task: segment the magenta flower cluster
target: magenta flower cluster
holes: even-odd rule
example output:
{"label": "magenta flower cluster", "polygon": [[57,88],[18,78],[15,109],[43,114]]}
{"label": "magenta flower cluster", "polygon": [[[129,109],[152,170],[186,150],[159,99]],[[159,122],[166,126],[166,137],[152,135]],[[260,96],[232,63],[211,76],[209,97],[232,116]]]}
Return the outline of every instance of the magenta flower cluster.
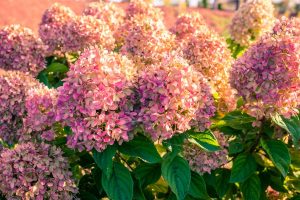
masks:
{"label": "magenta flower cluster", "polygon": [[130,29],[126,38],[125,37],[125,42],[121,50],[122,54],[126,55],[137,63],[141,63],[151,64],[155,62],[159,62],[161,60],[164,53],[169,52],[174,48],[175,44],[174,36],[167,30],[162,21],[155,21],[150,18],[145,18],[144,20],[134,26]]}
{"label": "magenta flower cluster", "polygon": [[31,74],[35,76],[41,71],[45,68],[45,54],[46,50],[41,40],[37,37],[34,34],[29,28],[25,28],[19,25],[12,25],[8,26],[5,26],[0,29],[0,67],[6,70],[16,70]]}
{"label": "magenta flower cluster", "polygon": [[207,33],[209,30],[202,15],[200,13],[196,12],[191,12],[193,13],[185,13],[180,15],[176,20],[175,25],[171,28],[171,32],[175,34],[178,41],[183,41],[190,38],[192,36],[196,33]]}
{"label": "magenta flower cluster", "polygon": [[131,20],[129,19],[133,18],[138,15],[143,15],[151,18],[154,20],[159,20],[163,19],[163,14],[160,10],[159,8],[155,8],[152,4],[144,0],[132,0],[126,9],[126,13],[125,18],[127,20]]}
{"label": "magenta flower cluster", "polygon": [[64,51],[69,52],[76,52],[84,49],[90,46],[95,45],[111,50],[113,50],[115,41],[113,37],[113,34],[109,28],[105,21],[99,20],[92,16],[79,16],[68,22],[67,28],[67,32],[65,36],[66,40],[64,44]]}
{"label": "magenta flower cluster", "polygon": [[297,113],[297,108],[300,101],[299,97],[300,81],[299,77],[300,65],[300,43],[299,26],[294,27],[293,25],[297,25],[295,18],[288,22],[286,18],[276,24],[273,31],[265,36],[255,44],[240,58],[234,63],[231,73],[231,85],[238,91],[238,95],[243,97],[247,104],[246,106],[249,113],[258,118],[272,114],[277,112],[288,117]]}
{"label": "magenta flower cluster", "polygon": [[23,72],[15,71],[6,71],[0,70],[0,138],[7,143],[12,144],[20,139],[19,138],[22,136],[23,120],[26,116],[26,112],[25,101],[27,94],[28,90],[39,85],[38,81],[29,75],[24,74]]}
{"label": "magenta flower cluster", "polygon": [[91,16],[78,16],[69,8],[56,3],[45,12],[39,27],[39,32],[41,37],[43,41],[48,47],[48,53],[51,54],[56,53],[75,52],[80,51],[87,47],[91,45],[98,45],[108,49],[114,49],[114,42],[113,34],[110,29],[106,22],[107,21],[100,20],[95,17]]}
{"label": "magenta flower cluster", "polygon": [[207,33],[202,32],[194,33],[190,38],[185,40],[187,45],[183,45],[183,56],[188,60],[189,64],[194,66],[197,70],[203,74],[208,81],[214,93],[218,94],[217,100],[218,102],[218,110],[224,112],[234,110],[236,105],[235,92],[230,86],[229,81],[229,72],[233,63],[233,59],[225,41],[218,35],[212,31],[208,31]]}
{"label": "magenta flower cluster", "polygon": [[41,38],[45,45],[47,45],[47,50],[50,55],[56,51],[61,51],[64,47],[65,42],[68,40],[67,35],[67,26],[68,22],[73,20],[75,18],[75,14],[70,8],[60,5],[62,4],[55,3],[49,8],[45,11],[42,17],[42,20],[39,26],[39,34]]}
{"label": "magenta flower cluster", "polygon": [[51,127],[55,122],[57,99],[58,93],[57,95],[57,90],[53,89],[48,89],[45,85],[40,85],[40,86],[33,88],[29,90],[25,100],[25,106],[27,114],[24,120],[24,132],[30,136],[28,137],[32,137],[34,133],[32,132],[38,132],[39,135],[40,133],[42,138],[49,141],[54,139],[55,134]]}
{"label": "magenta flower cluster", "polygon": [[201,174],[207,173],[211,173],[211,171],[216,169],[227,163],[228,161],[227,157],[228,153],[227,149],[228,145],[228,143],[225,136],[221,133],[215,130],[214,134],[219,143],[221,149],[217,151],[213,152],[207,152],[202,149],[195,144],[186,141],[184,145],[184,149],[183,154],[184,156],[188,161],[191,169]]}
{"label": "magenta flower cluster", "polygon": [[44,143],[38,144],[32,143],[20,143],[12,149],[3,149],[0,155],[0,189],[7,199],[32,199],[41,200],[46,199],[59,200],[63,199],[68,200],[72,200],[77,191],[75,184],[71,177],[72,175],[70,171],[68,162],[62,155],[61,149]]}
{"label": "magenta flower cluster", "polygon": [[[142,27],[146,24],[144,23],[149,23],[153,24],[156,22],[162,24],[162,21],[163,17],[162,13],[159,9],[154,7],[150,4],[145,1],[139,0],[135,0],[130,2],[125,12],[125,18],[123,24],[122,24],[118,27],[117,31],[114,32],[114,37],[116,41],[116,45],[117,47],[121,47],[123,46],[126,39],[130,32],[133,34],[135,33],[132,31],[134,27],[136,27],[140,26],[141,31],[145,32],[144,28]],[[148,33],[150,36],[153,30],[153,25],[147,25],[150,26]],[[161,26],[163,25],[158,25]],[[130,36],[133,37],[135,36]],[[156,36],[159,37],[161,36]]]}
{"label": "magenta flower cluster", "polygon": [[125,11],[119,7],[112,3],[100,2],[93,2],[89,4],[88,5],[85,9],[84,8],[83,14],[89,16],[93,16],[98,19],[108,24],[111,31],[115,32],[118,28],[124,21],[125,15]]}
{"label": "magenta flower cluster", "polygon": [[197,126],[201,131],[209,126],[209,118],[214,115],[215,108],[210,89],[201,74],[196,71],[183,59],[174,55],[168,55],[159,63],[150,66],[141,71],[138,80],[138,88],[137,92],[139,97],[140,109],[138,116],[138,120],[142,125],[146,133],[148,133],[153,140],[161,139],[162,140],[170,138],[175,134],[181,133],[191,128],[191,125]]}
{"label": "magenta flower cluster", "polygon": [[58,111],[57,120],[61,120],[64,124],[71,127],[73,133],[68,139],[68,143],[69,147],[81,150],[90,150],[94,148],[99,151],[104,150],[107,145],[112,145],[116,140],[120,145],[123,141],[127,141],[131,138],[130,131],[132,128],[132,121],[130,116],[130,112],[126,113],[122,107],[129,107],[126,105],[126,97],[133,93],[130,89],[135,71],[133,63],[123,56],[103,50],[92,48],[92,49],[84,51],[75,64],[71,66],[66,78],[63,86],[59,88],[58,107]]}

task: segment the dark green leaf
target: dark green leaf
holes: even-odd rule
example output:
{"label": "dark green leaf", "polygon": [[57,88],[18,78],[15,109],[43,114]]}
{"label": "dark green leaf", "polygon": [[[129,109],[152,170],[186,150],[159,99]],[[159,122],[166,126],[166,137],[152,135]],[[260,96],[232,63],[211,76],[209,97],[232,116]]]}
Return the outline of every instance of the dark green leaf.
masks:
{"label": "dark green leaf", "polygon": [[42,72],[40,72],[37,78],[38,80],[49,88],[51,88],[52,87],[50,83],[49,82],[47,73],[44,69]]}
{"label": "dark green leaf", "polygon": [[176,196],[178,200],[183,200],[187,194],[188,191],[190,186],[191,178],[191,174],[189,166],[186,160],[178,156],[174,157],[172,156],[168,157],[168,154],[164,159],[162,165],[162,174],[163,178],[167,181],[171,189],[174,193]]}
{"label": "dark green leaf", "polygon": [[195,198],[205,199],[209,199],[209,197],[206,190],[206,185],[204,180],[202,176],[201,176],[197,173],[192,171],[191,174],[191,181],[189,190],[188,194]]}
{"label": "dark green leaf", "polygon": [[209,130],[208,130],[204,132],[189,132],[189,141],[194,144],[195,144],[200,147],[207,151],[211,152],[215,151],[220,150],[220,147],[216,138],[213,133]]}
{"label": "dark green leaf", "polygon": [[87,192],[81,192],[80,195],[80,199],[83,200],[99,200],[94,194]]}
{"label": "dark green leaf", "polygon": [[290,119],[285,119],[287,118],[282,117],[278,114],[277,114],[273,116],[272,117],[272,121],[277,124],[277,125],[281,127],[291,134],[291,135],[293,139],[294,144],[297,148],[299,146],[300,134],[300,120],[298,116],[291,117]]}
{"label": "dark green leaf", "polygon": [[224,195],[225,195],[232,184],[230,182],[229,184],[230,176],[230,171],[226,169],[221,169],[216,175],[216,182],[215,187],[218,194],[221,199]]}
{"label": "dark green leaf", "polygon": [[298,194],[293,197],[288,200],[300,200],[300,194]]}
{"label": "dark green leaf", "polygon": [[128,142],[121,144],[123,145],[119,147],[119,151],[124,154],[131,156],[138,157],[144,161],[150,163],[159,163],[161,160],[161,158],[156,149],[152,141],[148,139],[148,138],[144,136],[138,135],[132,140]]}
{"label": "dark green leaf", "polygon": [[288,149],[285,144],[281,141],[277,140],[269,140],[267,141],[261,140],[261,143],[263,148],[270,157],[273,163],[285,178],[288,172],[289,166],[291,163],[291,158]]}
{"label": "dark green leaf", "polygon": [[115,156],[117,148],[115,145],[110,145],[112,146],[108,146],[103,152],[98,152],[94,150],[93,153],[93,157],[97,165],[103,172],[107,177],[111,177],[110,176],[112,172],[113,164],[113,157]]}
{"label": "dark green leaf", "polygon": [[229,154],[234,154],[242,152],[244,149],[243,144],[241,142],[234,140],[233,142],[232,140],[229,144]]}
{"label": "dark green leaf", "polygon": [[99,168],[95,168],[92,170],[92,174],[94,179],[95,184],[99,194],[101,194],[103,190],[101,181],[102,177],[102,173],[100,169]]}
{"label": "dark green leaf", "polygon": [[244,182],[241,185],[241,190],[243,194],[244,199],[247,200],[258,200],[260,199],[261,189],[261,185],[259,177],[255,174],[250,177]]}
{"label": "dark green leaf", "polygon": [[231,127],[235,129],[242,130],[246,128],[252,128],[251,123],[255,121],[255,118],[250,116],[247,114],[240,111],[234,111],[229,113],[228,113],[222,118],[223,119],[219,121],[214,125],[217,127],[227,126]]}
{"label": "dark green leaf", "polygon": [[122,164],[115,162],[113,164],[113,170],[111,176],[108,178],[107,176],[103,174],[102,177],[102,185],[106,193],[110,199],[115,200],[128,200],[133,198],[133,181],[131,176],[129,170],[122,165]]}
{"label": "dark green leaf", "polygon": [[140,165],[139,165],[133,172],[136,178],[138,179],[141,186],[143,188],[150,184],[154,183],[159,180],[159,179],[161,176],[161,165],[159,164],[149,164],[145,163]]}
{"label": "dark green leaf", "polygon": [[240,154],[233,162],[232,173],[231,171],[230,181],[231,183],[238,182],[242,182],[249,178],[255,171],[257,166],[255,160],[253,156],[249,154]]}
{"label": "dark green leaf", "polygon": [[59,63],[56,62],[52,63],[47,67],[46,72],[49,73],[66,73],[68,71],[68,67],[66,65]]}
{"label": "dark green leaf", "polygon": [[176,135],[171,138],[167,140],[163,141],[163,145],[171,151],[175,153],[173,154],[176,155],[181,151],[182,151],[182,145],[184,141],[186,138],[186,134],[178,134]]}
{"label": "dark green leaf", "polygon": [[138,180],[134,179],[133,178],[134,184],[134,189],[133,200],[146,200],[145,195],[144,197],[143,191]]}

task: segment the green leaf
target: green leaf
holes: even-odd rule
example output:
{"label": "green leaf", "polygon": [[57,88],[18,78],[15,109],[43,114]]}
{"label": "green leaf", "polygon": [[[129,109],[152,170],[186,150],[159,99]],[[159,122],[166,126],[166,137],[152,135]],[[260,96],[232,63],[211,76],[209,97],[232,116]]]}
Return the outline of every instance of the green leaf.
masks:
{"label": "green leaf", "polygon": [[242,130],[246,128],[252,128],[251,123],[255,121],[255,118],[247,114],[240,111],[234,111],[228,113],[219,121],[215,124],[214,125],[214,126],[219,127],[228,126],[235,129],[240,130]]}
{"label": "green leaf", "polygon": [[85,200],[99,200],[94,194],[87,192],[81,192],[80,195],[80,199]]}
{"label": "green leaf", "polygon": [[300,194],[298,194],[293,197],[288,200],[300,200]]}
{"label": "green leaf", "polygon": [[181,157],[177,156],[173,157],[173,156],[166,155],[166,156],[162,163],[162,174],[163,178],[167,181],[171,189],[174,193],[176,196],[178,200],[183,200],[187,194],[190,186],[191,178],[191,174],[189,166],[186,160]]}
{"label": "green leaf", "polygon": [[49,88],[51,88],[52,87],[48,79],[48,76],[46,71],[44,70],[40,72],[37,77],[38,80]]}
{"label": "green leaf", "polygon": [[261,143],[263,148],[270,157],[273,163],[276,167],[281,173],[285,178],[288,172],[289,166],[291,163],[291,158],[288,149],[285,144],[281,141],[277,140],[269,140],[267,141],[261,140]]}
{"label": "green leaf", "polygon": [[249,178],[256,170],[257,165],[256,164],[254,157],[250,154],[240,154],[233,162],[232,173],[231,171],[230,181],[231,183],[238,182],[242,182]]}
{"label": "green leaf", "polygon": [[136,167],[133,173],[135,175],[136,179],[138,179],[141,186],[143,188],[150,184],[157,182],[161,176],[161,165],[159,164],[150,164],[144,163]]}
{"label": "green leaf", "polygon": [[133,178],[134,183],[134,187],[133,200],[146,200],[146,198],[144,194],[140,184],[138,180],[134,179]]}
{"label": "green leaf", "polygon": [[163,145],[171,151],[174,152],[174,155],[178,155],[176,154],[182,151],[182,143],[183,145],[185,138],[186,140],[186,134],[184,133],[180,134],[178,134],[167,140],[165,140],[163,141]]}
{"label": "green leaf", "polygon": [[243,196],[245,200],[258,200],[260,199],[261,189],[261,185],[259,177],[255,174],[250,177],[244,182],[241,185],[241,189]]}
{"label": "green leaf", "polygon": [[229,154],[234,154],[242,152],[244,149],[243,144],[239,141],[233,140],[235,141],[231,141],[229,144],[229,148],[228,151],[229,149]]}
{"label": "green leaf", "polygon": [[96,168],[92,169],[92,174],[94,179],[95,185],[97,189],[99,194],[101,194],[103,190],[101,181],[102,173],[100,169],[95,167]]}
{"label": "green leaf", "polygon": [[68,71],[68,67],[66,65],[56,62],[51,63],[47,68],[46,71],[48,73],[66,73]]}
{"label": "green leaf", "polygon": [[114,161],[113,166],[113,170],[111,175],[109,178],[105,175],[103,173],[102,178],[102,185],[106,193],[110,199],[115,200],[128,200],[133,198],[133,180],[128,169],[121,164]]}
{"label": "green leaf", "polygon": [[225,195],[232,184],[230,182],[229,184],[230,176],[230,170],[224,169],[220,170],[216,175],[216,179],[215,188],[220,198],[221,198]]}
{"label": "green leaf", "polygon": [[204,180],[202,176],[201,176],[197,173],[192,171],[191,174],[191,181],[189,190],[188,194],[195,198],[205,199],[209,199],[209,197],[206,190],[206,185]]}
{"label": "green leaf", "polygon": [[119,147],[119,151],[124,154],[131,156],[138,157],[144,161],[150,163],[157,163],[161,162],[161,158],[154,145],[153,142],[146,137],[145,136],[137,135],[134,139],[128,142],[121,144],[123,145]]}
{"label": "green leaf", "polygon": [[112,172],[113,166],[113,157],[115,156],[117,148],[115,145],[110,145],[112,146],[108,146],[103,152],[98,152],[94,150],[93,153],[93,157],[97,165],[103,172],[107,177],[110,177]]}
{"label": "green leaf", "polygon": [[300,120],[298,116],[291,117],[290,119],[285,119],[287,118],[282,117],[278,114],[276,114],[272,116],[272,121],[282,128],[286,130],[289,134],[290,133],[293,139],[294,144],[297,149],[299,145],[300,135]]}
{"label": "green leaf", "polygon": [[189,132],[189,139],[188,139],[191,143],[195,144],[200,147],[207,151],[211,152],[220,150],[220,147],[216,138],[213,133],[209,130],[208,130],[204,132]]}

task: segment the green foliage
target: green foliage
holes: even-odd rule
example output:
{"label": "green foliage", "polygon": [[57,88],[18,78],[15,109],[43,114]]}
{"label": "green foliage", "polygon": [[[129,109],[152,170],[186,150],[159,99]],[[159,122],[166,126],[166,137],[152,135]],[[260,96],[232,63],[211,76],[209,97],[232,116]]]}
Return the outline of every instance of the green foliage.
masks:
{"label": "green foliage", "polygon": [[209,199],[209,197],[206,190],[206,184],[202,176],[201,176],[197,173],[192,171],[191,174],[191,180],[190,187],[188,193],[191,196],[195,198],[202,199]]}
{"label": "green foliage", "polygon": [[112,175],[109,177],[103,174],[102,177],[102,185],[109,198],[115,200],[125,200],[132,199],[133,197],[133,180],[130,173],[128,169],[121,164],[117,162],[114,162],[113,165]]}
{"label": "green foliage", "polygon": [[258,200],[260,199],[261,189],[261,185],[259,177],[255,174],[250,177],[244,182],[241,185],[241,190],[243,194],[244,199],[247,200]]}
{"label": "green foliage", "polygon": [[262,140],[261,141],[262,146],[266,152],[270,157],[274,164],[284,177],[287,175],[290,163],[291,163],[291,160],[289,152],[286,146],[282,141],[276,140],[270,140],[266,141]]}
{"label": "green foliage", "polygon": [[144,188],[148,185],[152,184],[156,182],[160,179],[161,175],[161,165],[159,164],[151,164],[143,163],[136,168],[133,173],[137,180],[138,180],[141,187]]}
{"label": "green foliage", "polygon": [[129,155],[129,156],[138,157],[144,161],[150,163],[157,163],[161,161],[161,158],[156,149],[154,145],[151,140],[150,140],[146,137],[145,136],[137,135],[134,139],[130,141],[125,143],[121,146],[120,145],[119,150],[121,153]]}
{"label": "green foliage", "polygon": [[277,114],[277,115],[272,116],[272,121],[282,128],[284,129],[289,133],[290,133],[293,139],[294,144],[296,147],[297,148],[299,147],[300,133],[300,121],[299,116],[295,116],[290,118],[291,119],[287,119]]}
{"label": "green foliage", "polygon": [[[67,57],[60,58],[58,57],[53,57],[53,56],[47,58],[47,68],[40,72],[37,78],[40,82],[44,83],[47,87],[52,88],[56,88],[62,85],[63,83],[62,81],[66,76],[67,71],[68,73],[69,67],[68,68],[69,63]],[[74,62],[77,58],[78,57],[72,57],[73,60],[70,61]]]}
{"label": "green foliage", "polygon": [[175,157],[167,155],[162,163],[162,174],[163,178],[167,181],[172,191],[176,196],[178,200],[183,200],[187,194],[189,190],[191,179],[191,173],[187,161],[182,158],[178,156]]}
{"label": "green foliage", "polygon": [[236,59],[237,58],[243,54],[247,48],[237,43],[233,40],[230,38],[229,37],[226,41],[229,49],[231,51],[232,57]]}
{"label": "green foliage", "polygon": [[243,182],[247,179],[255,172],[257,167],[256,162],[254,158],[251,154],[242,154],[238,156],[237,157],[233,162],[233,165],[231,174],[230,178],[230,182]]}
{"label": "green foliage", "polygon": [[220,148],[217,140],[213,133],[209,130],[208,130],[204,132],[196,132],[192,131],[188,132],[189,134],[189,141],[194,144],[195,144],[201,148],[202,148],[207,151],[215,151],[220,150]]}
{"label": "green foliage", "polygon": [[113,157],[115,156],[117,148],[115,145],[113,145],[108,147],[102,152],[93,151],[93,157],[97,165],[103,172],[107,177],[110,177],[112,173],[113,165]]}

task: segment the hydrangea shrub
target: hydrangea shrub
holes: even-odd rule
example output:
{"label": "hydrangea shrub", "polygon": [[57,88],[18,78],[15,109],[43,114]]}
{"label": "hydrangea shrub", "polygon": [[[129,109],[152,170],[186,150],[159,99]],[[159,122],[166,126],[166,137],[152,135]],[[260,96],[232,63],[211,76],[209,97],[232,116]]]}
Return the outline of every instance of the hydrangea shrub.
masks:
{"label": "hydrangea shrub", "polygon": [[7,26],[0,30],[0,200],[12,200],[111,199],[115,200],[148,199],[188,200],[209,199],[243,199],[247,200],[280,199],[299,199],[299,140],[299,90],[300,21],[296,18],[283,18],[276,20],[273,15],[273,7],[270,1],[252,0],[244,3],[234,17],[230,28],[231,36],[228,48],[224,38],[213,31],[205,22],[205,18],[195,12],[180,14],[170,30],[165,27],[161,10],[147,1],[133,0],[123,9],[112,3],[100,2],[88,4],[81,15],[60,4],[54,4],[44,12],[39,28],[40,41],[30,30],[17,25]]}

